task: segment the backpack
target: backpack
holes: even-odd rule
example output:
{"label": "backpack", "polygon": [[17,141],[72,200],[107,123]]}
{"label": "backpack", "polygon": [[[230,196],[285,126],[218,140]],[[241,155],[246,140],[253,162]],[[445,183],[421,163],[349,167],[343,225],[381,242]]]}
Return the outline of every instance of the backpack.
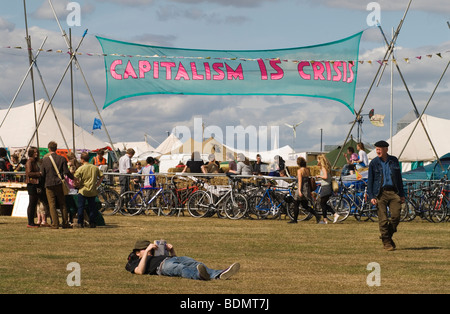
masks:
{"label": "backpack", "polygon": [[149,170],[149,174],[148,179],[149,185],[154,187],[156,183],[156,176],[150,174],[154,174],[153,167],[154,166],[149,166],[152,168]]}

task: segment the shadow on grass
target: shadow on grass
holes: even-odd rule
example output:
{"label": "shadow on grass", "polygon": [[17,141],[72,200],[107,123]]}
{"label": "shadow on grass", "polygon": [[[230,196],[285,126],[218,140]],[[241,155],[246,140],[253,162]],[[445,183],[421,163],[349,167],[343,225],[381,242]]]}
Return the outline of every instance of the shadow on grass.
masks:
{"label": "shadow on grass", "polygon": [[448,249],[447,248],[439,247],[410,247],[412,248],[406,248],[399,249],[397,250],[402,250],[419,251],[436,250]]}

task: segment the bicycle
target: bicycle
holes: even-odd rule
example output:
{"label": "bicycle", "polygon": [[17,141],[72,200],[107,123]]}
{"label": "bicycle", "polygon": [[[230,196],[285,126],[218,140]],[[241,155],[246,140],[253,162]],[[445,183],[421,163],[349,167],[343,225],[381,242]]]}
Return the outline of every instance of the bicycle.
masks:
{"label": "bicycle", "polygon": [[206,190],[199,190],[195,192],[189,197],[188,204],[188,211],[192,217],[199,218],[206,217],[210,217],[217,213],[219,218],[239,219],[243,217],[247,210],[247,201],[244,195],[236,191],[236,185],[240,182],[239,178],[228,176],[229,180],[231,183],[226,190],[219,191],[218,196],[213,192],[214,188],[212,185],[208,186]]}
{"label": "bicycle", "polygon": [[352,212],[352,207],[348,198],[347,191],[348,193],[348,189],[343,183],[342,179],[341,177],[338,183],[340,187],[338,192],[335,194],[334,192],[329,201],[330,205],[333,209],[339,216],[338,220],[335,222],[342,222],[346,220],[350,214],[351,210]]}
{"label": "bicycle", "polygon": [[364,187],[364,191],[362,196],[356,196],[358,201],[359,206],[356,206],[354,214],[354,217],[359,221],[363,220],[366,221],[370,220],[373,221],[378,221],[378,211],[377,206],[372,204],[369,198],[367,191],[367,184],[365,184]]}
{"label": "bicycle", "polygon": [[450,200],[449,195],[450,189],[446,188],[448,185],[444,177],[437,186],[437,195],[431,197],[430,204],[429,216],[429,220],[433,222],[441,222],[445,221],[449,213]]}
{"label": "bicycle", "polygon": [[178,212],[178,217],[182,213],[184,216],[184,209],[190,196],[194,193],[199,190],[200,186],[203,186],[203,181],[198,179],[194,178],[194,183],[185,187],[181,188],[177,187],[176,179],[185,181],[189,180],[182,176],[178,176],[174,175],[171,179],[171,184],[169,188],[173,191],[177,199],[177,206],[172,214],[172,215]]}
{"label": "bicycle", "polygon": [[[297,182],[293,182],[286,187],[272,186],[272,183],[266,184],[267,188],[261,192],[258,191],[249,197],[248,200],[249,207],[247,216],[252,217],[253,214],[258,219],[274,219],[278,218],[281,219],[281,215],[284,214],[288,216],[292,220],[294,216],[294,207],[293,209],[294,200],[293,193]],[[309,215],[304,211],[302,209],[298,220],[304,220]]]}
{"label": "bicycle", "polygon": [[407,194],[408,195],[405,199],[405,205],[403,210],[402,208],[402,219],[405,221],[410,221],[414,220],[417,216],[423,219],[431,222],[429,215],[430,209],[432,206],[431,202],[431,198],[433,187],[431,186],[425,186],[425,183],[420,183],[419,188],[415,189],[411,188],[412,184],[408,183]]}
{"label": "bicycle", "polygon": [[100,211],[103,215],[108,216],[116,214],[119,210],[118,201],[120,197],[119,193],[106,184],[102,183],[97,189],[98,193],[98,198],[101,204],[101,206]]}
{"label": "bicycle", "polygon": [[141,186],[138,192],[130,191],[125,192],[120,196],[119,205],[120,209],[127,215],[132,216],[140,214],[147,214],[151,210],[158,215],[170,216],[177,207],[177,199],[174,193],[170,190],[164,189],[163,187]]}

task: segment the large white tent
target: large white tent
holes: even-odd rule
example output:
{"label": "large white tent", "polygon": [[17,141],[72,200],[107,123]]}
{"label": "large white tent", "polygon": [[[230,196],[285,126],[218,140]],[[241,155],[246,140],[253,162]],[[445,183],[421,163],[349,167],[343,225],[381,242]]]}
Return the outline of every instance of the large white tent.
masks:
{"label": "large white tent", "polygon": [[179,147],[183,145],[183,143],[172,133],[154,150],[157,152],[162,155],[167,154],[169,154],[179,148]]}
{"label": "large white tent", "polygon": [[[399,157],[400,162],[410,162],[421,161],[428,162],[436,160],[436,157],[430,143],[430,140],[436,151],[439,158],[450,152],[450,143],[448,136],[450,133],[450,120],[439,118],[424,114],[422,117],[423,122],[430,138],[429,140],[421,123],[417,123],[418,118],[405,127],[392,137],[392,146],[390,147],[389,154]],[[376,153],[374,149],[368,155],[369,159],[372,159],[376,157]],[[405,149],[401,155],[400,154],[412,132],[412,135]],[[386,142],[391,143],[391,139],[387,139]],[[416,124],[417,126],[414,131]]]}
{"label": "large white tent", "polygon": [[145,141],[141,141],[143,142],[120,142],[114,143],[114,147],[115,149],[119,149],[122,151],[132,148],[135,152],[135,155],[140,155],[144,153],[150,152],[154,152],[155,148]]}
{"label": "large white tent", "polygon": [[[4,121],[0,129],[0,145],[8,148],[12,151],[16,149],[27,147],[35,131],[34,103],[31,103],[26,105],[17,107],[12,107],[8,114],[8,109],[0,110],[0,121]],[[72,120],[62,114],[55,109],[56,119],[51,108],[49,108],[46,113],[39,127],[38,134],[40,147],[46,147],[50,141],[54,141],[58,143],[58,148],[63,149],[71,149],[73,141],[72,124]],[[93,150],[106,147],[107,144],[94,136],[77,125],[74,126],[75,134],[75,145],[77,150]],[[49,103],[42,99],[36,102],[36,111],[38,116],[42,115]],[[69,147],[65,147],[65,143],[59,127],[57,121],[59,122],[62,132]],[[36,136],[29,146],[37,146]]]}

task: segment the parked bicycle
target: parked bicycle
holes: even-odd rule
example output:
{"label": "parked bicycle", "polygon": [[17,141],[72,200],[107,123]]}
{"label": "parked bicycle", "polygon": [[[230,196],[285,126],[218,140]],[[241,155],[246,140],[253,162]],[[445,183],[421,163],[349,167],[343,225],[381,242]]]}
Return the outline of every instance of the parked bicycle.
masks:
{"label": "parked bicycle", "polygon": [[[194,178],[190,178],[183,176],[178,176],[174,175],[171,179],[171,184],[169,187],[175,195],[177,200],[177,206],[174,211],[171,215],[176,214],[181,215],[179,214],[184,214],[184,209],[186,205],[187,207],[187,202],[192,194],[199,190],[200,187],[203,186],[204,181]],[[179,187],[177,181],[185,181],[185,187]]]}
{"label": "parked bicycle", "polygon": [[231,219],[239,219],[243,217],[247,210],[247,201],[245,196],[237,191],[237,184],[242,180],[228,175],[230,185],[221,191],[217,191],[216,186],[208,185],[205,190],[199,190],[191,195],[188,201],[188,211],[192,217],[198,218],[205,217],[210,217],[217,213],[219,218],[223,218],[227,217]]}
{"label": "parked bicycle", "polygon": [[110,186],[107,185],[103,183],[97,188],[98,192],[98,198],[101,204],[100,212],[104,215],[107,216],[116,214],[119,210],[118,203],[120,197],[119,193]]}
{"label": "parked bicycle", "polygon": [[446,178],[444,178],[436,185],[436,191],[435,195],[431,196],[430,201],[429,215],[428,217],[430,221],[435,222],[444,222],[449,217],[450,209],[449,210],[450,202],[450,196],[449,198],[450,188],[446,182]]}
{"label": "parked bicycle", "polygon": [[152,211],[158,215],[168,216],[174,213],[174,211],[177,207],[177,199],[173,191],[161,187],[145,186],[141,186],[138,192],[128,191],[120,195],[119,208],[126,215],[132,216],[140,214],[148,214]]}
{"label": "parked bicycle", "polygon": [[[274,186],[268,184],[266,189],[262,194],[258,193],[253,195],[248,198],[249,209],[249,213],[255,215],[259,219],[270,219],[281,218],[282,214],[288,215],[293,220],[293,208],[291,208],[294,200],[293,196],[293,192],[295,188],[296,181],[285,188]],[[300,216],[305,216],[304,213]]]}
{"label": "parked bicycle", "polygon": [[432,206],[431,201],[432,196],[434,187],[430,182],[421,182],[417,188],[413,188],[413,183],[407,183],[407,195],[401,214],[401,221],[411,221],[418,217],[424,220],[431,221],[429,216],[430,210]]}

